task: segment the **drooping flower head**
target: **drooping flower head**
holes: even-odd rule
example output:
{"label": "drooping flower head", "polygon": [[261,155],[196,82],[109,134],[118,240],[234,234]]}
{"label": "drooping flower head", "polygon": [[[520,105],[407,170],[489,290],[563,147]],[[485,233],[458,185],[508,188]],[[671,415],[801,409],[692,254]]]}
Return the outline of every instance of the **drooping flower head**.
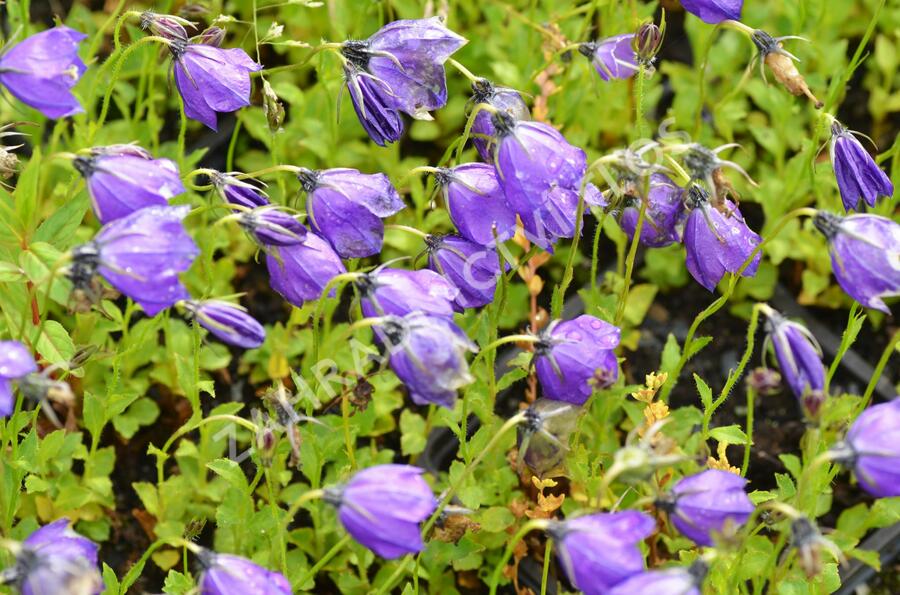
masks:
{"label": "drooping flower head", "polygon": [[[822,394],[825,387],[825,370],[822,361],[822,351],[812,334],[800,324],[790,321],[769,306],[764,306],[763,310],[768,317],[767,332],[767,342],[771,343],[778,361],[782,376],[786,381],[797,398],[805,404],[820,404],[822,399],[816,396]],[[815,415],[817,408],[807,408],[810,414]]]}
{"label": "drooping flower head", "polygon": [[191,209],[187,206],[165,207],[146,207],[105,225],[91,241],[73,248],[68,275],[75,289],[92,294],[96,293],[92,283],[95,276],[99,274],[116,289],[138,303],[149,317],[189,297],[178,275],[187,270],[200,252],[181,222]]}
{"label": "drooping flower head", "polygon": [[740,146],[734,143],[729,143],[710,149],[698,143],[686,144],[687,150],[683,158],[684,165],[691,177],[691,182],[700,182],[705,183],[706,189],[711,195],[711,200],[720,209],[729,196],[734,197],[738,196],[733,186],[725,174],[725,169],[730,169],[738,172],[753,186],[757,185],[742,166],[731,160],[722,159],[719,154],[727,149]]}
{"label": "drooping flower head", "polygon": [[727,20],[740,21],[743,4],[743,0],[681,0],[681,4],[686,11],[695,15],[708,24],[717,24]]}
{"label": "drooping flower head", "polygon": [[218,338],[229,344],[249,349],[259,347],[265,340],[265,331],[258,321],[248,314],[246,310],[240,306],[232,303],[219,300],[187,300],[182,304],[192,318]]}
{"label": "drooping flower head", "polygon": [[860,485],[868,492],[877,498],[900,496],[900,397],[888,402],[872,406],[863,411],[853,423],[844,441],[833,448],[834,459],[844,465],[852,468]]}
{"label": "drooping flower head", "polygon": [[459,294],[459,290],[448,280],[433,271],[426,269],[412,271],[392,268],[379,268],[360,277],[356,282],[356,286],[360,293],[362,311],[365,317],[374,317],[386,315],[403,316],[415,311],[420,311],[430,315],[451,318],[454,312],[453,305]]}
{"label": "drooping flower head", "polygon": [[892,197],[894,190],[893,183],[853,134],[838,121],[834,120],[831,128],[830,155],[845,211],[860,210],[860,201],[864,200],[869,206],[874,207],[879,196]]}
{"label": "drooping flower head", "polygon": [[690,566],[648,571],[635,575],[618,584],[607,595],[633,595],[642,594],[665,595],[701,595],[702,584],[708,572],[708,565],[701,559],[697,559]]}
{"label": "drooping flower head", "polygon": [[644,558],[637,544],[654,532],[656,525],[654,519],[642,512],[629,510],[615,513],[599,513],[558,522],[552,522],[547,531],[554,540],[557,548],[557,557],[571,582],[586,595],[604,595],[615,585],[644,570]]}
{"label": "drooping flower head", "polygon": [[236,205],[250,209],[267,206],[271,203],[264,192],[257,186],[243,179],[238,178],[234,173],[230,174],[215,172],[209,175],[211,182],[222,200],[231,205]]}
{"label": "drooping flower head", "polygon": [[[683,191],[666,174],[654,173],[650,178],[644,220],[641,230],[640,244],[650,247],[663,247],[680,241],[678,226],[684,211]],[[629,237],[632,239],[636,230],[641,208],[640,197],[627,195],[619,224]],[[640,192],[642,182],[638,181],[634,188]]]}
{"label": "drooping flower head", "polygon": [[188,34],[185,27],[194,27],[194,24],[183,18],[174,15],[164,14],[159,14],[149,10],[140,13],[140,19],[139,23],[142,30],[149,31],[154,35],[175,42],[187,43],[188,39]]}
{"label": "drooping flower head", "polygon": [[534,401],[524,412],[524,421],[517,426],[518,455],[517,459],[520,467],[524,464],[538,477],[551,477],[561,474],[565,467],[565,457],[569,449],[569,437],[576,427],[582,408],[564,402],[542,398]]}
{"label": "drooping flower head", "polygon": [[301,244],[278,247],[277,252],[267,252],[266,261],[272,288],[292,304],[301,308],[305,301],[318,299],[328,283],[336,276],[346,272],[344,264],[327,241],[315,233],[307,232],[305,241]]}
{"label": "drooping flower head", "polygon": [[492,246],[509,239],[514,235],[516,226],[516,215],[508,203],[493,166],[480,163],[469,163],[450,168],[439,169],[435,174],[435,179],[442,191],[444,202],[452,220],[460,235],[469,240],[483,246]]}
{"label": "drooping flower head", "polygon": [[297,219],[294,215],[288,213],[276,206],[257,207],[248,211],[242,211],[230,216],[235,218],[240,226],[263,248],[289,246],[301,244],[307,239],[307,230]]}
{"label": "drooping flower head", "polygon": [[344,68],[344,78],[353,107],[359,121],[372,141],[378,145],[383,147],[388,144],[398,141],[402,136],[405,126],[401,115],[394,107],[386,84],[352,63],[348,62]]}
{"label": "drooping flower head", "polygon": [[241,556],[216,553],[206,549],[201,549],[197,557],[203,570],[199,582],[201,595],[290,595],[292,590],[289,582],[281,573],[267,569]]}
{"label": "drooping flower head", "polygon": [[572,320],[552,322],[539,336],[539,340],[535,345],[535,369],[545,398],[583,405],[595,389],[608,387],[618,379],[618,364],[614,351],[620,340],[620,328],[590,315],[582,315]]}
{"label": "drooping flower head", "polygon": [[383,174],[364,174],[354,169],[340,168],[318,171],[299,168],[297,175],[304,190],[308,194],[307,211],[311,228],[329,241],[339,255],[344,258],[359,258],[375,255],[381,251],[384,229],[382,219],[395,214],[405,208],[405,204],[387,176]]}
{"label": "drooping flower head", "polygon": [[602,80],[607,81],[615,79],[628,79],[638,71],[637,56],[633,47],[634,34],[622,34],[596,41],[582,43],[577,47],[580,53],[590,60]]}
{"label": "drooping flower head", "polygon": [[839,284],[848,295],[864,306],[890,313],[882,298],[900,296],[900,225],[886,218],[874,215],[862,214],[843,217],[824,211],[818,211],[813,220],[815,225],[828,241],[833,273]]}
{"label": "drooping flower head", "polygon": [[419,524],[433,513],[438,504],[431,489],[422,477],[423,469],[407,465],[387,464],[359,470],[346,484],[326,489],[325,500],[337,507],[340,521],[354,539],[383,558],[392,559],[410,553],[417,553],[424,549]]}
{"label": "drooping flower head", "polygon": [[[694,279],[709,290],[713,291],[726,272],[737,273],[760,243],[762,239],[746,225],[737,207],[730,201],[726,200],[723,208],[728,211],[724,213],[710,205],[708,193],[700,186],[694,185],[688,191],[687,205],[689,212],[683,234],[683,240],[687,253],[687,267]],[[746,278],[755,276],[760,262],[760,255],[758,251],[748,266],[740,274]]]}
{"label": "drooping flower head", "polygon": [[[513,89],[495,86],[492,82],[484,78],[480,78],[472,83],[473,94],[469,102],[474,106],[485,104],[504,112],[516,120],[530,120],[530,112],[520,93]],[[482,160],[492,164],[494,155],[493,140],[496,135],[490,112],[481,109],[476,116],[471,131],[473,138],[473,142]]]}
{"label": "drooping flower head", "polygon": [[12,382],[22,378],[37,371],[38,367],[30,351],[20,341],[0,341],[0,417],[7,417],[13,412],[15,403],[12,391]]}
{"label": "drooping flower head", "polygon": [[715,534],[722,533],[729,523],[734,527],[744,524],[755,508],[744,490],[747,480],[740,476],[730,472],[716,469],[710,469],[679,480],[668,494],[661,497],[656,501],[658,507],[669,512],[672,522],[679,531],[699,545],[709,546],[713,545]]}
{"label": "drooping flower head", "polygon": [[135,145],[113,145],[93,148],[88,156],[76,156],[72,165],[85,179],[95,215],[102,225],[117,220],[145,207],[167,205],[170,199],[185,192],[177,165],[169,159],[155,159],[144,149]]}
{"label": "drooping flower head", "polygon": [[429,260],[429,268],[447,278],[459,291],[454,303],[460,311],[469,308],[477,308],[493,302],[497,280],[501,273],[498,256],[495,250],[472,242],[460,236],[452,235],[437,236],[431,235],[425,239]]}
{"label": "drooping flower head", "polygon": [[29,37],[5,51],[0,58],[0,82],[11,94],[24,103],[36,109],[49,118],[58,119],[85,111],[71,91],[87,68],[77,54],[78,44],[88,36],[65,26],[58,26]]}

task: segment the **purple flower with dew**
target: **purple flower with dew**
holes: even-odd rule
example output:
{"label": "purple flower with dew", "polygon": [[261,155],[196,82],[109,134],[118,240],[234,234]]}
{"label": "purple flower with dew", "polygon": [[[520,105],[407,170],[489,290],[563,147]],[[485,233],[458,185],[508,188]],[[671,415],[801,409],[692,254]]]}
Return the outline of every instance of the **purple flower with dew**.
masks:
{"label": "purple flower with dew", "polygon": [[264,248],[273,246],[278,247],[301,244],[306,240],[307,230],[295,217],[276,206],[271,205],[263,207],[257,207],[249,211],[243,211],[233,215],[244,230],[258,243]]}
{"label": "purple flower with dew", "polygon": [[292,590],[289,582],[281,573],[269,570],[243,557],[230,554],[220,554],[203,548],[197,556],[203,569],[199,582],[201,595],[290,595]]}
{"label": "purple flower with dew", "polygon": [[476,347],[456,324],[446,318],[414,312],[402,317],[389,315],[376,329],[378,340],[388,346],[391,368],[407,388],[413,401],[420,405],[434,404],[451,409],[456,402],[458,390],[474,381],[469,371],[465,353],[477,351]]}
{"label": "purple flower with dew", "polygon": [[822,361],[822,351],[814,336],[802,325],[788,320],[772,308],[764,305],[763,312],[768,316],[766,344],[771,343],[778,361],[782,376],[786,381],[797,398],[803,400],[811,393],[823,393],[825,386],[825,370]]}
{"label": "purple flower with dew", "polygon": [[437,502],[430,487],[422,477],[424,470],[414,466],[393,464],[384,464],[360,470],[344,485],[325,489],[325,500],[338,508],[339,519],[344,527],[355,540],[383,558],[392,559],[410,553],[417,553],[424,549],[419,524],[433,513],[437,506]]}
{"label": "purple flower with dew", "polygon": [[79,44],[88,36],[65,26],[58,26],[29,37],[8,49],[0,57],[0,83],[16,98],[39,111],[48,118],[58,119],[85,111],[71,91],[87,68],[77,54]]}
{"label": "purple flower with dew", "polygon": [[550,399],[569,402],[578,405],[584,404],[595,390],[605,388],[613,384],[618,377],[618,362],[613,351],[620,343],[620,328],[590,315],[582,315],[572,320],[553,322],[541,332],[536,343],[534,360],[536,373],[541,385],[543,396]]}
{"label": "purple flower with dew", "polygon": [[344,77],[354,110],[360,123],[372,141],[383,147],[388,144],[398,141],[404,132],[404,122],[398,111],[391,106],[389,91],[385,83],[376,79],[370,74],[349,63],[344,67]]}
{"label": "purple flower with dew", "polygon": [[185,192],[177,165],[169,159],[154,159],[146,150],[134,145],[114,145],[93,148],[89,156],[77,156],[73,162],[74,167],[85,179],[95,215],[102,225],[117,220],[145,207],[167,205],[170,199]]}
{"label": "purple flower with dew", "polygon": [[483,246],[494,246],[513,237],[516,227],[516,214],[509,205],[493,166],[480,163],[470,163],[460,165],[452,169],[442,168],[435,173],[435,179],[442,191],[444,202],[452,220],[460,235],[469,240]]}
{"label": "purple flower with dew", "polygon": [[185,114],[189,117],[202,123],[213,130],[217,130],[218,114],[233,112],[250,104],[251,84],[250,73],[261,70],[262,66],[253,61],[241,48],[224,49],[201,43],[183,43],[173,42],[170,47],[172,53],[175,84],[183,99]]}
{"label": "purple flower with dew", "polygon": [[[647,204],[639,242],[647,247],[663,247],[680,241],[678,226],[684,211],[683,191],[665,174],[655,173],[650,176]],[[626,200],[619,224],[629,237],[633,238],[637,226],[641,204],[641,198],[628,195]],[[640,188],[642,182],[638,181],[636,188]]]}
{"label": "purple flower with dew", "polygon": [[275,251],[271,251],[265,256],[272,288],[293,305],[301,308],[305,301],[318,299],[328,283],[336,276],[347,272],[344,264],[327,241],[315,233],[307,232],[305,241],[301,244],[280,247]]}
{"label": "purple flower with dew", "polygon": [[839,284],[848,295],[864,306],[891,313],[882,298],[900,296],[900,225],[886,218],[874,215],[862,214],[843,217],[824,211],[818,211],[813,220],[816,227],[826,238],[829,244],[833,272]]}
{"label": "purple flower with dew", "polygon": [[705,22],[709,24],[717,24],[727,20],[731,20],[740,21],[743,4],[743,0],[681,0],[681,4],[686,11],[698,17]]}
{"label": "purple flower with dew", "polygon": [[466,308],[477,308],[493,302],[497,281],[501,273],[498,255],[494,249],[477,244],[459,236],[446,235],[444,236],[428,236],[425,240],[429,257],[429,268],[447,278],[459,291],[454,302],[460,312]]}
{"label": "purple flower with dew", "polygon": [[365,317],[374,317],[388,315],[401,316],[416,311],[435,316],[452,318],[454,311],[454,302],[459,295],[459,290],[447,279],[431,270],[425,269],[412,271],[382,267],[360,277],[355,283],[361,295],[361,308]]}
{"label": "purple flower with dew", "polygon": [[329,241],[339,255],[344,258],[358,258],[370,256],[380,253],[382,247],[384,228],[383,219],[395,214],[405,208],[405,204],[387,176],[383,174],[363,174],[357,170],[344,168],[315,171],[299,168],[297,176],[304,190],[308,194],[307,211],[311,228]]}
{"label": "purple flower with dew", "polygon": [[664,595],[701,595],[703,582],[708,572],[708,565],[701,559],[697,559],[688,567],[680,567],[661,570],[646,571],[633,576],[618,584],[609,591],[606,595],[634,595],[641,594]]}
{"label": "purple flower with dew", "polygon": [[830,144],[830,155],[845,211],[860,210],[860,201],[864,200],[870,207],[874,207],[879,196],[892,197],[894,190],[893,183],[851,132],[836,120],[832,124],[832,136]]}
{"label": "purple flower with dew", "polygon": [[858,482],[868,492],[876,497],[893,497],[900,496],[900,396],[888,402],[872,406],[863,411],[851,426],[844,441],[836,445],[832,450],[833,459],[846,466],[853,468]]}
{"label": "purple flower with dew", "polygon": [[559,561],[572,583],[587,595],[604,595],[614,586],[632,576],[644,571],[644,558],[637,544],[654,532],[656,525],[654,519],[645,513],[630,510],[613,513],[599,513],[551,523],[547,531],[556,544]]}
{"label": "purple flower with dew", "polygon": [[233,174],[215,172],[210,174],[210,180],[222,200],[231,205],[235,205],[249,209],[271,205],[264,191],[257,186],[237,177]]}
{"label": "purple flower with dew", "polygon": [[91,241],[73,248],[68,276],[75,289],[93,293],[92,281],[97,274],[107,280],[113,287],[139,304],[149,317],[189,297],[178,275],[187,270],[200,252],[181,222],[191,210],[188,206],[174,207],[147,207],[105,225]]}
{"label": "purple flower with dew", "polygon": [[614,79],[626,79],[632,77],[638,70],[638,58],[633,48],[633,34],[623,34],[591,42],[586,42],[579,45],[578,49],[580,53],[590,60],[602,80],[607,81]]}
{"label": "purple flower with dew", "polygon": [[12,390],[12,382],[38,371],[38,367],[31,353],[20,341],[10,341],[0,341],[0,417],[6,417],[13,413],[15,403]]}
{"label": "purple flower with dew", "polygon": [[[689,210],[683,234],[683,240],[687,253],[686,266],[694,279],[709,290],[713,291],[726,272],[737,273],[760,243],[762,239],[747,226],[737,207],[726,199],[723,208],[729,212],[723,213],[710,205],[708,193],[700,186],[694,185],[688,191],[687,206]],[[745,277],[755,277],[760,261],[760,254],[758,250],[752,261],[740,274]]]}
{"label": "purple flower with dew", "polygon": [[735,527],[744,524],[755,508],[744,490],[747,480],[740,476],[729,472],[716,469],[710,469],[685,478],[677,482],[670,492],[656,500],[657,507],[668,512],[673,523],[680,532],[699,545],[708,546],[713,545],[713,535],[722,532],[730,522]]}
{"label": "purple flower with dew", "polygon": [[236,304],[219,300],[188,300],[182,303],[186,310],[199,324],[221,340],[229,344],[248,349],[259,347],[264,342],[266,335],[265,331],[261,324],[247,313],[246,309]]}
{"label": "purple flower with dew", "polygon": [[[492,82],[483,78],[481,78],[472,83],[473,94],[470,101],[473,106],[485,104],[504,112],[516,120],[530,120],[530,112],[520,93],[513,89],[495,86]],[[488,163],[492,163],[494,153],[493,140],[496,135],[490,112],[481,109],[476,115],[472,127],[473,142],[482,160]]]}

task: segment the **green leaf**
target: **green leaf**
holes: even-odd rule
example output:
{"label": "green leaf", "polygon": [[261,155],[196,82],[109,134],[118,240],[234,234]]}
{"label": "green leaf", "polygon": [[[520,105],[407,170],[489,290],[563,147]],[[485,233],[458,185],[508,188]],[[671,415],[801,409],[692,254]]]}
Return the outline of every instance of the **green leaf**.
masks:
{"label": "green leaf", "polygon": [[16,264],[8,262],[0,262],[0,282],[10,282],[19,281],[24,278],[24,271]]}
{"label": "green leaf", "polygon": [[189,592],[194,588],[194,585],[190,578],[183,574],[174,570],[169,570],[169,571],[164,582],[163,591],[165,593],[176,595],[184,595]]}
{"label": "green leaf", "polygon": [[146,398],[140,398],[135,401],[121,414],[113,417],[112,422],[116,430],[124,437],[128,439],[132,438],[140,427],[150,425],[158,418],[160,411],[158,406],[152,399]]}
{"label": "green leaf", "polygon": [[66,329],[58,322],[54,320],[47,320],[43,322],[43,328],[41,334],[34,343],[36,349],[49,363],[66,368],[68,363],[75,354],[75,346]]}
{"label": "green leaf", "polygon": [[405,408],[400,416],[401,444],[402,453],[407,456],[421,453],[424,449],[427,441],[426,431],[426,423],[423,417]]}
{"label": "green leaf", "polygon": [[105,563],[102,563],[102,576],[105,589],[104,588],[103,595],[117,595],[120,588],[120,584],[114,570]]}
{"label": "green leaf", "polygon": [[714,438],[720,443],[728,445],[734,444],[739,445],[747,444],[747,434],[737,425],[729,425],[727,426],[718,427],[710,430],[710,436]]}
{"label": "green leaf", "polygon": [[711,408],[713,401],[712,391],[702,378],[695,373],[693,376],[695,381],[696,386],[701,398],[701,401],[706,411]]}
{"label": "green leaf", "polygon": [[15,211],[18,221],[20,231],[25,232],[26,237],[33,230],[37,222],[39,206],[38,201],[38,194],[40,177],[41,157],[40,147],[35,145],[31,158],[19,175],[13,196],[15,201]]}
{"label": "green leaf", "polygon": [[209,462],[206,466],[233,486],[239,489],[246,491],[249,486],[245,475],[243,471],[235,461],[228,459],[222,458]]}

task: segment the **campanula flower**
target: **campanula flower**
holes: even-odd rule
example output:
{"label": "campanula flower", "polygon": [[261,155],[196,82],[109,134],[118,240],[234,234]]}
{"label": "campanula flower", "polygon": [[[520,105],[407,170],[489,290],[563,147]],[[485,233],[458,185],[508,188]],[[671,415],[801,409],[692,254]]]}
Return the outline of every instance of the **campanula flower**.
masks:
{"label": "campanula flower", "polygon": [[879,196],[891,197],[895,191],[890,179],[878,165],[853,134],[836,120],[832,123],[832,136],[830,144],[830,155],[844,207],[848,211],[860,209],[860,199],[873,208]]}
{"label": "campanula flower", "polygon": [[[680,241],[678,226],[684,211],[683,191],[667,175],[655,172],[650,177],[646,209],[640,237],[640,244],[650,247],[663,247]],[[639,198],[628,194],[619,224],[629,237],[633,238],[637,225],[641,206]],[[635,188],[640,188],[640,180]]]}
{"label": "campanula flower", "polygon": [[569,437],[576,427],[582,408],[560,401],[541,398],[534,401],[524,412],[524,421],[517,426],[518,460],[519,466],[524,464],[538,477],[553,477],[564,473],[565,466],[565,457],[569,449]]}
{"label": "campanula flower", "polygon": [[72,263],[69,269],[68,276],[76,290],[96,293],[91,285],[95,275],[99,274],[116,289],[140,304],[148,316],[153,316],[189,296],[178,275],[187,270],[200,252],[181,222],[191,210],[188,206],[173,207],[146,207],[105,225],[90,242],[76,246],[72,251]]}
{"label": "campanula flower", "polygon": [[241,227],[263,248],[289,246],[303,243],[307,236],[307,230],[294,216],[274,206],[266,206],[264,207],[257,207],[249,211],[242,211],[233,215]]}
{"label": "campanula flower", "polygon": [[690,566],[648,571],[635,575],[616,585],[607,595],[635,595],[642,594],[665,595],[701,595],[703,582],[708,571],[708,565],[701,559],[697,559]]}
{"label": "campanula flower", "polygon": [[250,209],[267,206],[271,203],[263,191],[255,185],[237,177],[233,174],[215,172],[210,174],[210,180],[222,200],[229,204],[236,205]]}
{"label": "campanula flower", "polygon": [[535,345],[535,369],[545,398],[583,405],[596,388],[605,388],[613,384],[618,377],[618,364],[614,351],[620,340],[620,329],[609,323],[589,315],[582,315],[570,321],[554,321],[541,332]]}
{"label": "campanula flower", "polygon": [[354,169],[341,168],[317,171],[300,168],[297,174],[303,188],[308,194],[307,211],[312,229],[328,240],[342,258],[358,258],[375,255],[381,251],[384,229],[382,219],[391,216],[405,208],[405,204],[387,176],[383,174],[364,174]]}
{"label": "campanula flower", "polygon": [[355,284],[361,295],[361,308],[365,317],[374,317],[388,315],[402,316],[415,311],[420,311],[430,315],[452,318],[454,310],[453,305],[459,294],[459,290],[448,280],[433,271],[426,269],[412,271],[392,268],[379,268],[360,277]]}
{"label": "campanula flower", "polygon": [[381,147],[399,140],[404,130],[404,122],[398,111],[391,106],[390,95],[386,83],[376,79],[370,74],[349,62],[344,68],[344,78],[351,100],[352,105],[359,121],[372,141]]}
{"label": "campanula flower", "polygon": [[495,250],[479,245],[459,236],[454,235],[436,236],[431,235],[425,239],[429,256],[429,268],[447,278],[459,291],[454,303],[460,311],[469,308],[477,308],[492,302],[500,272],[499,258]]}
{"label": "campanula flower", "polygon": [[0,341],[0,417],[7,417],[13,412],[15,403],[12,391],[12,382],[22,378],[37,371],[37,365],[30,351],[19,341]]}
{"label": "campanula flower", "polygon": [[155,159],[143,148],[133,145],[113,145],[93,148],[89,156],[76,156],[73,162],[75,169],[84,177],[96,218],[103,224],[119,219],[145,207],[167,205],[170,199],[185,192],[176,163],[166,158]]}
{"label": "campanula flower", "polygon": [[[786,381],[797,398],[805,402],[811,393],[821,394],[825,387],[825,370],[822,361],[822,351],[812,334],[803,326],[787,319],[770,307],[764,305],[763,310],[768,317],[767,332],[767,342],[771,343],[778,361],[782,376]],[[809,412],[815,414],[815,410]]]}
{"label": "campanula flower", "polygon": [[264,342],[266,334],[263,327],[239,305],[219,300],[186,300],[183,305],[192,318],[214,335],[226,343],[240,347],[250,349],[258,347]]}
{"label": "campanula flower", "polygon": [[[487,79],[481,78],[472,83],[473,94],[469,102],[475,106],[482,104],[488,105],[499,111],[503,111],[516,120],[530,120],[530,112],[520,93],[513,89],[498,87]],[[488,163],[492,163],[494,154],[493,143],[495,132],[490,112],[481,109],[476,115],[472,127],[473,142],[481,158]]]}
{"label": "campanula flower", "polygon": [[197,557],[203,570],[199,582],[201,595],[290,595],[292,591],[289,581],[280,573],[268,569],[237,555],[216,553],[206,549],[201,549]]}
{"label": "campanula flower", "polygon": [[681,4],[686,11],[695,15],[708,24],[717,24],[727,20],[740,21],[743,4],[743,0],[681,0]]}
{"label": "campanula flower", "polygon": [[858,482],[868,492],[876,497],[889,497],[900,496],[900,398],[896,398],[888,402],[872,406],[863,411],[851,426],[844,441],[833,448],[834,459],[844,465],[853,468]]}
{"label": "campanula flower", "polygon": [[709,469],[702,472],[679,480],[667,495],[661,496],[657,501],[658,507],[669,512],[672,522],[679,531],[699,545],[709,546],[713,545],[713,535],[723,531],[730,522],[735,527],[745,523],[755,508],[744,490],[747,480],[740,476],[730,472],[716,469]]}
{"label": "campanula flower", "polygon": [[344,264],[328,242],[315,233],[308,232],[305,241],[301,244],[279,247],[276,252],[267,252],[266,261],[272,288],[293,305],[301,308],[305,301],[318,299],[328,282],[336,276],[346,272]]}
{"label": "campanula flower", "polygon": [[198,121],[215,131],[217,127],[218,114],[232,112],[250,104],[251,84],[250,73],[261,70],[262,66],[251,59],[241,48],[223,49],[202,43],[171,43],[170,48],[172,53],[175,84],[183,100],[185,113],[188,117]]}
{"label": "campanula flower", "polygon": [[455,404],[458,390],[474,381],[469,371],[466,356],[467,352],[476,351],[476,347],[454,323],[446,318],[427,315],[420,312],[413,312],[403,317],[387,316],[382,324],[376,327],[377,336],[382,343],[387,345],[390,355],[390,367],[407,388],[413,401],[420,405],[434,404],[449,408]]}
{"label": "campanula flower", "polygon": [[57,119],[85,111],[71,91],[87,68],[77,54],[78,45],[88,36],[65,26],[58,26],[29,37],[4,52],[0,58],[0,82],[11,94],[24,103],[36,109],[49,118]]}
{"label": "campanula flower", "polygon": [[602,80],[607,81],[614,79],[627,79],[634,75],[639,69],[637,65],[637,56],[633,47],[634,34],[623,34],[596,41],[583,43],[578,46],[579,52],[590,60]]}
{"label": "campanula flower", "polygon": [[441,168],[435,174],[435,180],[441,189],[447,210],[460,235],[469,240],[483,246],[492,246],[511,238],[515,234],[516,222],[516,215],[509,205],[499,183],[493,166],[480,163],[468,163],[451,168]]}
{"label": "campanula flower", "polygon": [[656,524],[653,518],[642,512],[629,510],[615,513],[598,513],[552,523],[547,530],[557,546],[557,556],[570,581],[586,595],[604,595],[615,585],[644,570],[644,558],[637,544],[654,532]]}
{"label": "campanula flower", "polygon": [[[710,205],[708,193],[701,186],[693,185],[689,191],[687,202],[689,212],[682,237],[687,251],[687,267],[694,279],[709,290],[713,291],[726,272],[737,273],[751,254],[761,242],[761,238],[747,226],[737,207],[730,201],[726,199],[723,207],[727,212],[723,213]],[[752,261],[741,274],[745,277],[755,277],[760,261],[760,254],[758,250]]]}
{"label": "campanula flower", "polygon": [[819,210],[812,221],[828,240],[833,272],[839,284],[848,295],[864,306],[890,313],[882,298],[900,296],[900,225],[884,217],[862,214],[843,217]]}
{"label": "campanula flower", "polygon": [[99,546],[70,529],[68,519],[61,518],[32,532],[21,544],[15,544],[12,549],[16,555],[15,565],[2,573],[3,582],[14,584],[22,595],[44,595],[50,593],[64,593],[68,595],[95,595],[100,593],[104,586],[97,568]]}
{"label": "campanula flower", "polygon": [[191,22],[183,18],[177,16],[165,14],[159,14],[148,10],[141,13],[139,23],[142,30],[148,30],[154,35],[172,41],[177,42],[186,43],[188,39],[188,35],[185,27],[194,27]]}
{"label": "campanula flower", "polygon": [[422,477],[424,470],[414,466],[394,464],[384,464],[360,470],[344,485],[325,489],[325,500],[338,508],[339,520],[354,539],[383,558],[392,559],[408,553],[417,553],[424,549],[419,524],[433,513],[437,506],[437,502],[430,487]]}

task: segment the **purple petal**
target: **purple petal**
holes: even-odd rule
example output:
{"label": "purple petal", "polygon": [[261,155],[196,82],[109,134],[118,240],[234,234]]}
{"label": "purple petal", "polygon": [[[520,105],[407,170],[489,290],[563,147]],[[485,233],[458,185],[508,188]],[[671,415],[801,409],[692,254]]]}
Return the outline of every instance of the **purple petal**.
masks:
{"label": "purple petal", "polygon": [[5,379],[17,379],[37,371],[38,367],[30,351],[21,342],[13,340],[7,341],[0,341],[0,378]]}
{"label": "purple petal", "polygon": [[304,244],[283,247],[272,253],[267,254],[266,261],[272,287],[289,302],[298,307],[302,306],[305,301],[318,299],[325,287],[332,278],[347,271],[344,265],[327,241],[314,233],[308,233]]}
{"label": "purple petal", "polygon": [[681,0],[681,4],[685,10],[695,15],[708,24],[718,24],[725,20],[734,20],[739,21],[741,16],[743,0]]}
{"label": "purple petal", "polygon": [[454,224],[462,236],[480,245],[491,246],[510,238],[515,234],[516,214],[512,210],[498,181],[494,168],[488,164],[470,163],[457,166],[447,176],[443,188],[445,203]]}

